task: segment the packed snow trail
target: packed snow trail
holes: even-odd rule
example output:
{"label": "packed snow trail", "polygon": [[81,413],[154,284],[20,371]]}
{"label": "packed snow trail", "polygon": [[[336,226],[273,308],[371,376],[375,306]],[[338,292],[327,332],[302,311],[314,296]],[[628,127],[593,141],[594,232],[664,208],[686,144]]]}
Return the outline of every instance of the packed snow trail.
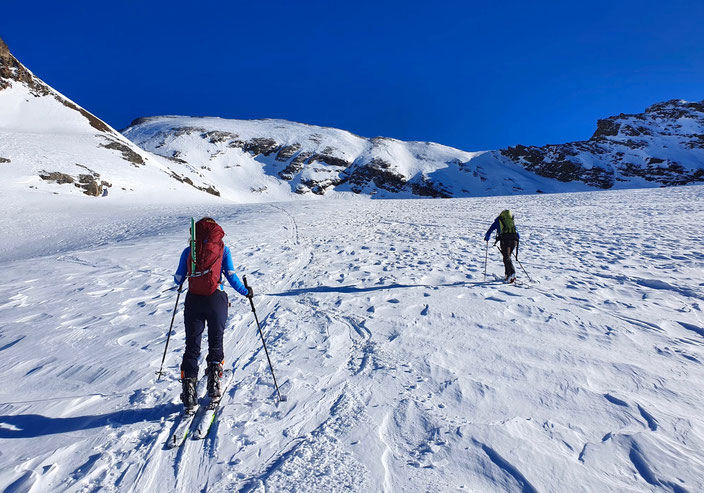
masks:
{"label": "packed snow trail", "polygon": [[[698,491],[704,489],[704,393],[704,315],[702,308],[704,255],[698,225],[704,217],[704,186],[671,189],[455,200],[339,201],[161,210],[157,218],[136,209],[104,215],[99,225],[84,220],[99,213],[77,211],[60,222],[37,216],[47,229],[47,244],[32,247],[17,228],[34,217],[4,218],[1,231],[14,231],[2,252],[4,280],[0,287],[0,487],[15,491],[418,491]],[[170,451],[165,444],[180,410],[178,372],[184,341],[181,303],[161,383],[155,381],[175,299],[171,277],[188,237],[188,216],[213,215],[226,231],[238,274],[247,274],[279,383],[289,386],[287,402],[279,403],[247,299],[228,289],[231,305],[225,340],[226,367],[234,369],[232,385],[223,397],[219,418],[207,438]],[[489,249],[488,280],[484,281],[484,233],[499,211],[514,209],[522,240],[519,258],[534,281],[511,286],[495,279],[504,272],[499,253]],[[98,243],[86,232],[103,231]]]}

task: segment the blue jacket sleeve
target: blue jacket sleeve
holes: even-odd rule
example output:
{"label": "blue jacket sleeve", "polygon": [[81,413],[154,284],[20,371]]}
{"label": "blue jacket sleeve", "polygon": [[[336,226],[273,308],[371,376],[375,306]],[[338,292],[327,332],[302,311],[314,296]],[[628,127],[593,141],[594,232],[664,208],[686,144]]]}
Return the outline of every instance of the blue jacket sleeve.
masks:
{"label": "blue jacket sleeve", "polygon": [[176,273],[174,275],[174,282],[179,285],[183,283],[186,277],[187,273],[187,265],[188,259],[190,255],[190,247],[183,250]]}
{"label": "blue jacket sleeve", "polygon": [[229,247],[225,246],[223,255],[222,272],[229,283],[238,293],[245,297],[248,293],[248,290],[242,283],[235,272],[231,253]]}
{"label": "blue jacket sleeve", "polygon": [[499,222],[498,217],[497,217],[485,235],[485,241],[489,241],[492,233],[493,231],[498,229],[499,227]]}

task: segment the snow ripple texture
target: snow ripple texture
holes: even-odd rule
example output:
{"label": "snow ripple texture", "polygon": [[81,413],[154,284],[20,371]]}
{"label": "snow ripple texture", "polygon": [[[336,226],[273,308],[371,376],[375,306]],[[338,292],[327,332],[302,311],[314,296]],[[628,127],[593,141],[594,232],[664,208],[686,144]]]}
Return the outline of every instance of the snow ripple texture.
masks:
{"label": "snow ripple texture", "polygon": [[[0,228],[7,242],[1,251],[0,334],[0,489],[7,491],[529,491],[704,491],[704,330],[701,226],[704,215],[704,186],[682,188],[476,199],[323,201],[216,207],[212,205],[147,209],[101,205],[54,214],[43,204],[28,204],[21,215],[3,216]],[[229,290],[231,305],[225,341],[226,365],[234,370],[233,383],[223,398],[220,416],[208,438],[171,451],[164,446],[180,409],[178,369],[185,339],[180,308],[161,382],[155,381],[175,300],[170,277],[188,237],[188,217],[212,215],[224,226],[239,274],[248,275],[278,379],[289,399],[279,405],[247,300]],[[520,285],[504,285],[499,253],[491,245],[485,282],[483,233],[502,208],[514,209],[521,234],[520,259],[533,281],[517,265]],[[37,246],[37,231],[23,237],[23,224],[42,224],[46,239]],[[61,210],[62,198],[54,195],[52,209]]]}

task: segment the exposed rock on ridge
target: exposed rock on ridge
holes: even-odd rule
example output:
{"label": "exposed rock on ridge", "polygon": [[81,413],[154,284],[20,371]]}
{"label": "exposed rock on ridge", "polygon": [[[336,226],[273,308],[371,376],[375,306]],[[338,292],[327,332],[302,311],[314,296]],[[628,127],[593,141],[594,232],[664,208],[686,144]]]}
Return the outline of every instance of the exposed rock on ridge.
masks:
{"label": "exposed rock on ridge", "polygon": [[682,185],[704,181],[704,102],[688,102],[680,100],[672,100],[651,105],[641,114],[622,114],[599,120],[596,130],[590,139],[585,141],[539,147],[519,145],[500,151],[501,155],[541,176],[553,178],[563,182],[580,181],[599,188],[610,188],[619,182],[627,182],[634,178],[661,185]]}
{"label": "exposed rock on ridge", "polygon": [[[25,193],[29,189],[56,194],[76,194],[74,186],[87,195],[98,196],[108,187],[112,186],[106,179],[116,184],[115,192],[118,196],[125,193],[165,197],[173,192],[189,195],[201,195],[195,189],[217,195],[215,188],[194,177],[191,183],[175,179],[168,163],[143,151],[101,120],[65,97],[38,78],[13,55],[4,41],[0,40],[0,183],[5,187]],[[85,162],[90,168],[75,163]],[[182,182],[195,188],[183,186]],[[76,166],[84,168],[76,171]]]}
{"label": "exposed rock on ridge", "polygon": [[[324,195],[332,191],[343,191],[380,196],[410,196],[449,197],[577,190],[599,188],[679,185],[704,181],[704,104],[674,100],[653,105],[641,114],[616,116],[600,120],[593,136],[585,141],[538,147],[520,145],[486,153],[468,153],[436,144],[419,142],[405,142],[380,137],[368,139],[340,130],[276,120],[237,121],[217,118],[165,117],[140,118],[124,131],[126,136],[145,149],[179,161],[204,176],[221,162],[224,168],[239,169],[252,159],[265,174],[289,184],[290,191],[300,195]],[[271,186],[262,184],[256,190],[265,190]],[[208,157],[207,165],[203,161],[203,151]]]}
{"label": "exposed rock on ridge", "polygon": [[92,127],[101,132],[114,133],[112,129],[101,120],[89,112],[63,97],[37,78],[16,59],[11,53],[5,42],[0,37],[0,91],[10,87],[11,81],[16,81],[25,84],[35,96],[52,96],[58,101],[67,107],[78,112],[86,118]]}

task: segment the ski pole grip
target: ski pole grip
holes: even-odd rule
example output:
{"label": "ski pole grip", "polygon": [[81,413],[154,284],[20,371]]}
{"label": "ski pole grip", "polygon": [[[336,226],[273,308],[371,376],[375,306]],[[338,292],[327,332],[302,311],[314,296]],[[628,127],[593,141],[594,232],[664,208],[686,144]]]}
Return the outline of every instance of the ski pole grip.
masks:
{"label": "ski pole grip", "polygon": [[[243,283],[248,292],[252,292],[251,291],[249,284],[248,284],[246,276],[243,276]],[[252,311],[256,313],[255,308],[252,297],[250,297],[248,296],[250,303]]]}

